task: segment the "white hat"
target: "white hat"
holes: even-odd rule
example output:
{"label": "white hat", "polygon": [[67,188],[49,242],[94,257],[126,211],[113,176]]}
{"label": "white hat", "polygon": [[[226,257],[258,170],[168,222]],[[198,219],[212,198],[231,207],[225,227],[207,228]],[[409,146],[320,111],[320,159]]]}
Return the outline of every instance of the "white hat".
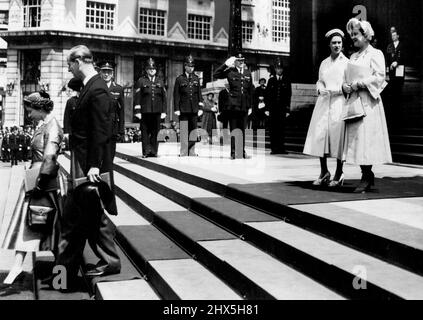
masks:
{"label": "white hat", "polygon": [[333,29],[327,32],[325,36],[326,38],[330,38],[332,35],[337,34],[342,35],[340,36],[345,37],[345,35],[343,31],[339,29],[335,28],[337,29]]}

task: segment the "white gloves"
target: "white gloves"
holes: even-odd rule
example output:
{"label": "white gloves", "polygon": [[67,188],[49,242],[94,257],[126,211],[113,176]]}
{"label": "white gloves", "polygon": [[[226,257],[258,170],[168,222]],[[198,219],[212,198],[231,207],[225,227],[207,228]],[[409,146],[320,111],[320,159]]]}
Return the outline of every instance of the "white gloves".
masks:
{"label": "white gloves", "polygon": [[178,117],[182,114],[180,113],[182,112],[178,111],[173,112],[176,113],[174,114],[178,116]]}
{"label": "white gloves", "polygon": [[264,102],[260,102],[258,105],[258,108],[261,109],[265,108],[265,106],[266,106]]}
{"label": "white gloves", "polygon": [[236,60],[236,57],[231,57],[225,61],[225,65],[228,67],[234,67],[234,64]]}
{"label": "white gloves", "polygon": [[265,115],[268,116],[270,116],[270,112],[269,111],[265,111]]}
{"label": "white gloves", "polygon": [[142,114],[140,113],[136,113],[135,116],[137,118],[140,120],[142,119]]}
{"label": "white gloves", "polygon": [[251,115],[252,113],[252,108],[248,109],[248,115]]}
{"label": "white gloves", "polygon": [[211,110],[213,112],[217,112],[218,111],[217,107],[212,107]]}
{"label": "white gloves", "polygon": [[199,117],[203,115],[203,110],[199,110],[198,113],[198,115]]}
{"label": "white gloves", "polygon": [[161,119],[165,119],[166,117],[166,113],[161,113]]}

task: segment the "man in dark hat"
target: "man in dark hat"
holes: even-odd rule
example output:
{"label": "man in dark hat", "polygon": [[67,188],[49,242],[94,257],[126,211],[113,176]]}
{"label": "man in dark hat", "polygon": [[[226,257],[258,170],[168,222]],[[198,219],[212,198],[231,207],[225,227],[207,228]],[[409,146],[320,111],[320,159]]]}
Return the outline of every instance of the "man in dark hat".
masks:
{"label": "man in dark hat", "polygon": [[197,140],[192,138],[191,133],[197,129],[197,125],[198,117],[203,114],[204,101],[201,92],[200,79],[194,73],[195,64],[193,58],[190,54],[184,61],[184,68],[185,72],[177,77],[175,83],[173,95],[174,95],[174,106],[175,114],[179,117],[181,134],[181,147],[180,156],[196,156],[195,151],[195,144]]}
{"label": "man in dark hat", "polygon": [[291,94],[292,95],[291,83],[287,76],[284,73],[282,61],[278,58],[275,62],[274,66],[276,75],[269,79],[265,94],[265,103],[268,107],[270,122],[270,130],[271,154],[282,154],[286,153],[284,142],[285,138],[285,128],[287,113],[290,113]]}
{"label": "man in dark hat", "polygon": [[116,144],[120,137],[124,135],[125,123],[124,98],[124,92],[123,87],[115,83],[114,78],[114,64],[108,61],[104,61],[99,66],[100,70],[100,74],[106,84],[113,99],[113,108],[111,116],[112,122],[112,147],[111,145],[112,158],[116,157],[115,156],[116,150]]}
{"label": "man in dark hat", "polygon": [[137,82],[135,86],[134,109],[134,114],[141,122],[142,157],[145,158],[158,156],[158,144],[157,137],[160,130],[160,124],[161,120],[166,118],[167,103],[166,92],[163,79],[157,76],[157,68],[155,62],[152,58],[149,58],[145,67],[146,74],[141,77]]}
{"label": "man in dark hat", "polygon": [[[251,73],[245,66],[245,59],[242,53],[239,53],[235,56],[231,57],[215,71],[214,76],[215,78],[222,79],[227,78],[229,85],[229,96],[228,109],[226,113],[228,119],[231,132],[231,159],[249,158],[245,151],[245,130],[247,126],[247,118],[252,112],[253,98],[254,88]],[[237,129],[242,132],[241,147],[236,147],[236,133],[233,132]]]}

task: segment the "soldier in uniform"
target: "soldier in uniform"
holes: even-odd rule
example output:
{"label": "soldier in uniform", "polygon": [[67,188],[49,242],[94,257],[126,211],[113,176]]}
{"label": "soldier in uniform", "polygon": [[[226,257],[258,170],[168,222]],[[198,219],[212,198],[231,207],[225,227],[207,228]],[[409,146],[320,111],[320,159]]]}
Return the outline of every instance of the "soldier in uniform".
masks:
{"label": "soldier in uniform", "polygon": [[286,152],[284,143],[285,137],[285,133],[286,115],[290,112],[291,94],[292,96],[291,82],[283,72],[283,66],[281,61],[278,57],[274,66],[276,74],[275,76],[269,79],[265,94],[265,102],[268,107],[268,111],[270,112],[270,130],[271,154],[285,154]]}
{"label": "soldier in uniform", "polygon": [[154,59],[149,58],[146,64],[145,69],[146,73],[138,80],[135,87],[134,110],[134,114],[141,122],[141,134],[143,158],[158,156],[158,142],[157,137],[160,130],[160,125],[161,119],[166,119],[166,111],[167,107],[166,92],[163,79],[157,76],[157,68]]}
{"label": "soldier in uniform", "polygon": [[217,69],[214,74],[214,78],[222,79],[227,78],[229,85],[229,99],[227,115],[228,117],[231,133],[238,128],[242,133],[242,146],[241,150],[235,147],[235,137],[231,135],[231,159],[249,158],[245,151],[245,130],[247,126],[247,119],[248,115],[251,115],[254,95],[254,88],[251,73],[245,66],[245,59],[241,52],[230,58],[226,62]]}
{"label": "soldier in uniform", "polygon": [[100,74],[102,78],[105,82],[113,99],[113,106],[111,118],[112,124],[112,146],[111,144],[112,160],[115,156],[116,150],[116,144],[120,137],[124,135],[125,124],[124,120],[125,116],[124,105],[124,92],[123,87],[115,83],[114,78],[114,65],[110,62],[105,61],[99,65],[100,70]]}
{"label": "soldier in uniform", "polygon": [[10,160],[10,156],[9,137],[9,133],[6,131],[4,131],[3,135],[2,146],[1,144],[2,158],[3,162],[7,162]]}
{"label": "soldier in uniform", "polygon": [[[200,80],[194,73],[195,63],[193,58],[190,54],[185,60],[184,65],[184,73],[180,75],[176,78],[173,95],[174,99],[174,106],[175,114],[179,117],[181,134],[181,147],[180,156],[196,156],[195,151],[195,146],[196,140],[190,139],[190,133],[197,129],[197,125],[198,117],[203,114],[204,101],[201,92]],[[188,127],[187,137],[184,128],[184,122],[187,122]]]}
{"label": "soldier in uniform", "polygon": [[12,128],[12,132],[9,136],[8,143],[8,148],[10,155],[11,166],[16,165],[18,165],[18,161],[17,156],[18,158],[19,144],[19,140],[18,129],[16,126]]}

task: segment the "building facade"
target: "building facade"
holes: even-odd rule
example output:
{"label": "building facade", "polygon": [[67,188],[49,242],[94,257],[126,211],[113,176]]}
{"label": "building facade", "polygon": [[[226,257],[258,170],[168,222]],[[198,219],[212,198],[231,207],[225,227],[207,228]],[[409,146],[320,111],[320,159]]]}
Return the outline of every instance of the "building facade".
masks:
{"label": "building facade", "polygon": [[[228,35],[230,8],[229,0],[48,0],[9,0],[8,30],[0,33],[1,37],[7,41],[7,87],[3,113],[4,125],[25,124],[26,118],[22,103],[23,97],[30,92],[43,88],[48,91],[55,103],[55,114],[59,119],[63,119],[64,107],[70,93],[64,89],[72,75],[68,72],[66,57],[70,48],[79,44],[87,45],[93,52],[97,61],[107,59],[116,62],[115,78],[117,82],[125,87],[126,111],[126,122],[133,122],[132,109],[133,85],[142,73],[145,60],[150,56],[154,58],[165,80],[168,93],[168,121],[173,117],[172,93],[174,81],[179,74],[183,72],[183,60],[186,55],[192,54],[197,61],[196,68],[203,86],[213,81],[212,76],[214,69],[227,58]],[[261,77],[269,77],[269,67],[277,56],[282,56],[287,63],[290,47],[290,11],[289,0],[242,0],[243,49],[249,66],[253,73],[255,83]]]}

